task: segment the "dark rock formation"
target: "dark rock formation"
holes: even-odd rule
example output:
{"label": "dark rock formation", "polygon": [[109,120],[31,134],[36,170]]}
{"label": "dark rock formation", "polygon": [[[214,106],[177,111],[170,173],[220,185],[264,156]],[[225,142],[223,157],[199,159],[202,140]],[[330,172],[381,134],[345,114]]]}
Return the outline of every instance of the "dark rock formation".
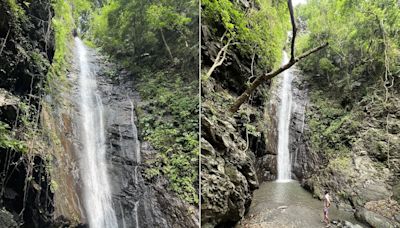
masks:
{"label": "dark rock formation", "polygon": [[289,140],[290,150],[292,161],[292,177],[297,180],[301,181],[309,177],[313,173],[316,168],[316,164],[320,162],[320,157],[310,149],[310,138],[306,116],[308,105],[309,107],[308,89],[308,85],[301,73],[297,68],[293,68],[292,71],[293,75],[292,88],[292,108]]}
{"label": "dark rock formation", "polygon": [[15,96],[11,93],[4,89],[0,88],[0,120],[5,123],[9,125],[14,125],[15,122],[17,117],[18,108],[20,100],[19,98]]}
{"label": "dark rock formation", "polygon": [[251,202],[252,193],[258,186],[258,180],[254,166],[255,158],[254,154],[249,150],[245,150],[246,146],[246,142],[237,130],[237,125],[234,118],[224,115],[219,109],[217,114],[208,102],[203,102],[202,131],[202,152],[201,156],[202,166],[202,173],[201,177],[202,189],[202,226],[206,227],[223,226],[229,226],[234,224],[241,219],[244,215]]}
{"label": "dark rock formation", "polygon": [[[52,202],[53,194],[50,189],[50,178],[46,175],[47,171],[45,165],[45,163],[40,156],[31,157],[30,159],[26,158],[21,154],[15,151],[11,152],[0,149],[0,166],[9,168],[2,174],[8,177],[2,185],[1,187],[2,199],[2,206],[13,215],[13,219],[17,222],[19,226],[26,227],[48,227],[52,222],[52,213],[54,209]],[[2,216],[4,223],[10,223],[8,219],[4,216]]]}
{"label": "dark rock formation", "polygon": [[[265,154],[269,153],[266,142],[269,138],[264,130],[267,127],[263,117],[266,86],[261,86],[250,99],[250,105],[243,105],[242,109],[234,115],[227,111],[229,106],[234,100],[236,95],[244,91],[251,76],[250,66],[253,58],[246,56],[242,56],[235,46],[231,46],[222,65],[216,68],[212,76],[207,80],[202,82],[202,90],[201,153],[201,184],[202,194],[201,199],[202,227],[232,227],[244,216],[251,203],[253,191],[258,188],[259,179],[263,180],[271,177],[275,171],[264,169],[269,162],[274,162]],[[212,65],[215,57],[223,45],[219,41],[225,30],[217,23],[208,26],[203,20],[201,39],[202,66],[205,71]],[[243,0],[238,3],[244,8],[255,8],[254,1]],[[260,74],[259,69],[255,68],[255,75]],[[260,178],[266,176],[268,178]]]}

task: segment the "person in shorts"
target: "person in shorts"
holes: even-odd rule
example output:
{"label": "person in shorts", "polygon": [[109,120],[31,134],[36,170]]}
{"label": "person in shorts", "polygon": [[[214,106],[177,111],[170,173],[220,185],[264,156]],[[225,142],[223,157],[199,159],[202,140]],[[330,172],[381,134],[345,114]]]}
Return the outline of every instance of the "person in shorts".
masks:
{"label": "person in shorts", "polygon": [[324,221],[327,227],[331,226],[330,225],[329,216],[329,208],[331,205],[331,201],[329,193],[330,192],[326,190],[324,196],[323,200],[324,204],[323,212],[324,214]]}

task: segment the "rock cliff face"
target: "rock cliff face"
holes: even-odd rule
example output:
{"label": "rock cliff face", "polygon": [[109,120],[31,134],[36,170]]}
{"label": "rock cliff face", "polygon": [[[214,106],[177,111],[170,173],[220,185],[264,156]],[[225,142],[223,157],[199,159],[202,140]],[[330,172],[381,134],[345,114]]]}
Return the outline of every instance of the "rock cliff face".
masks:
{"label": "rock cliff face", "polygon": [[[2,208],[0,221],[2,227],[46,227],[64,223],[61,218],[56,219],[53,215],[55,208],[53,199],[54,193],[51,184],[49,161],[51,157],[48,152],[48,141],[36,127],[40,124],[38,110],[41,106],[42,87],[54,54],[54,34],[50,24],[53,14],[51,1],[36,1],[29,4],[22,4],[18,2],[1,0],[0,5],[0,13],[2,17],[0,24],[0,105],[0,124],[6,124],[10,127],[6,132],[7,136],[1,135],[2,141],[0,149],[1,183],[1,199],[0,204]],[[18,141],[18,147],[2,144],[10,137]],[[24,143],[28,147],[23,150]]]}
{"label": "rock cliff face", "polygon": [[[202,172],[201,176],[202,192],[201,201],[202,227],[228,227],[232,226],[243,217],[250,205],[253,191],[258,188],[260,176],[264,175],[264,169],[257,169],[264,164],[259,164],[259,159],[264,157],[266,149],[266,140],[265,123],[263,119],[265,87],[261,88],[252,98],[251,105],[245,105],[237,114],[233,115],[227,111],[229,107],[236,97],[235,93],[241,93],[244,89],[245,83],[251,75],[249,67],[251,59],[241,56],[238,50],[232,49],[227,53],[227,57],[223,64],[215,70],[212,77],[202,83],[202,106],[201,127],[202,131],[201,148],[201,166]],[[203,67],[210,67],[221,46],[218,38],[211,33],[210,27],[202,24],[202,57]],[[249,2],[243,1],[248,6]]]}
{"label": "rock cliff face", "polygon": [[[124,227],[136,227],[136,224],[142,227],[196,227],[198,222],[196,216],[195,209],[166,190],[162,182],[158,183],[149,183],[141,176],[146,167],[139,160],[149,159],[155,152],[147,142],[142,143],[138,141],[139,136],[137,127],[136,106],[141,102],[140,98],[135,88],[134,79],[130,73],[109,62],[103,57],[97,53],[91,50],[89,53],[91,68],[96,70],[98,89],[103,102],[107,149],[106,150],[106,155],[109,162],[109,171],[110,183],[113,200],[113,207],[116,213],[119,226]],[[71,83],[75,110],[79,107],[78,100],[79,102],[76,86],[76,74],[72,71],[69,77]],[[76,117],[73,122],[75,131],[79,129]],[[117,77],[111,78],[108,72],[116,72]],[[77,153],[81,147],[77,141],[75,145]],[[79,154],[76,155],[79,160]],[[78,188],[78,190],[81,185],[81,181]],[[73,133],[78,136],[77,132]]]}
{"label": "rock cliff face", "polygon": [[[258,179],[254,164],[256,158],[246,141],[238,130],[240,125],[239,120],[229,116],[224,110],[218,109],[215,105],[212,100],[203,100],[202,109],[202,151],[201,155],[202,169],[201,183],[202,183],[202,227],[227,226],[232,226],[243,217],[251,202],[252,193],[258,186]],[[216,93],[213,83],[205,83],[210,86],[207,92]]]}

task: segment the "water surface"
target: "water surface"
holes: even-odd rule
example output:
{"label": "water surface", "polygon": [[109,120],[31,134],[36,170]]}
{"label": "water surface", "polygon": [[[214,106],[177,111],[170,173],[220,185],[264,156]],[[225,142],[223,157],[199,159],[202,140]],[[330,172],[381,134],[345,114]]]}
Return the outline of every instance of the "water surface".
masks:
{"label": "water surface", "polygon": [[[320,227],[324,227],[323,222],[322,224],[323,214],[322,210],[323,206],[323,202],[313,198],[311,194],[302,188],[299,183],[295,181],[294,181],[284,183],[278,182],[266,182],[260,185],[260,188],[254,192],[253,200],[246,218],[237,227],[261,227],[265,228],[294,227],[302,227],[306,228]],[[330,219],[341,220],[346,220],[354,224],[363,225],[358,223],[351,212],[344,211],[336,209],[333,204],[329,211]]]}

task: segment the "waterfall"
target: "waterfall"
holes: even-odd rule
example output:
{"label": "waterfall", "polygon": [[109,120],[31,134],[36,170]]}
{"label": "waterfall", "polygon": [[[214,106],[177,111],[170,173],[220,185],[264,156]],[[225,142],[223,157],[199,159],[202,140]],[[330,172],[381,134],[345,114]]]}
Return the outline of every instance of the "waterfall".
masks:
{"label": "waterfall", "polygon": [[79,57],[79,65],[80,69],[79,76],[79,98],[81,121],[81,133],[83,149],[81,153],[80,164],[83,186],[83,192],[85,209],[88,220],[89,226],[93,228],[118,228],[116,216],[112,204],[111,192],[107,172],[106,156],[105,137],[105,133],[103,117],[103,107],[101,98],[97,91],[96,79],[90,67],[87,55],[87,51],[82,41],[76,37],[75,40],[76,48],[76,52]]}
{"label": "waterfall", "polygon": [[[289,149],[289,129],[291,113],[292,99],[291,88],[292,76],[291,69],[282,72],[281,87],[279,96],[281,101],[280,104],[278,120],[278,157],[277,161],[278,171],[278,181],[282,182],[291,181],[291,161]],[[288,57],[286,52],[284,52],[283,57],[282,64],[288,63]]]}
{"label": "waterfall", "polygon": [[141,163],[141,155],[140,146],[140,142],[138,139],[138,133],[137,128],[134,122],[134,118],[135,114],[134,111],[135,109],[134,104],[131,98],[128,97],[131,107],[131,122],[133,137],[134,144],[135,144],[133,149],[135,154],[137,166],[138,165]]}
{"label": "waterfall", "polygon": [[[134,170],[134,175],[135,185],[138,186],[139,182],[138,178],[139,176],[138,167],[141,162],[141,157],[140,142],[138,139],[138,133],[137,128],[134,122],[134,118],[135,114],[134,112],[135,108],[132,99],[128,97],[131,107],[131,123],[133,136],[134,144],[134,151],[136,160],[136,164]],[[133,211],[135,219],[136,228],[139,228],[139,218],[138,214],[139,204],[140,200],[136,200],[134,204],[134,209]]]}

